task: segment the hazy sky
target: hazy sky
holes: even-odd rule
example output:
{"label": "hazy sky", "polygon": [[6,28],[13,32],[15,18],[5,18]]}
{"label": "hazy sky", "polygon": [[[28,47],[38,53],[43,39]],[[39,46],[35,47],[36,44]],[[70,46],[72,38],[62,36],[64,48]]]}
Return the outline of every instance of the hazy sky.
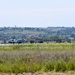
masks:
{"label": "hazy sky", "polygon": [[62,26],[70,27],[75,26],[75,0],[0,0],[0,27],[5,27],[3,26],[9,27],[7,26],[14,27],[14,26],[21,27],[44,27],[59,26],[63,27]]}

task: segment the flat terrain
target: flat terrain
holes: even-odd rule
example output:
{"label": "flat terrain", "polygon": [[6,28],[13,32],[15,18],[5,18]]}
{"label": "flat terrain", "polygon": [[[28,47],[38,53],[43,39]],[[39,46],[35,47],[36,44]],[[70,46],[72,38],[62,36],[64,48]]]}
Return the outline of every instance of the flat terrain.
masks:
{"label": "flat terrain", "polygon": [[[0,47],[0,72],[4,74],[1,75],[7,75],[5,74],[12,73],[9,75],[13,74],[11,75],[15,74],[18,75],[16,74],[23,75],[29,74],[32,75],[71,75],[75,74],[75,72],[72,71],[75,71],[75,44],[73,43],[50,43],[36,44],[32,44],[28,43],[30,44],[26,43],[28,44],[22,44],[2,45]],[[41,71],[43,72],[40,72]]]}

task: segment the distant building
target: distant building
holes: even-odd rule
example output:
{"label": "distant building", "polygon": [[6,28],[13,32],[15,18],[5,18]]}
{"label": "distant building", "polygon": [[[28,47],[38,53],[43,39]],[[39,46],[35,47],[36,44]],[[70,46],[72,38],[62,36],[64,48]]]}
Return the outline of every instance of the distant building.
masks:
{"label": "distant building", "polygon": [[17,43],[23,43],[28,42],[24,39],[11,39],[7,42],[10,43],[14,43],[12,44]]}
{"label": "distant building", "polygon": [[18,43],[25,43],[28,42],[24,39],[19,39],[15,42]]}

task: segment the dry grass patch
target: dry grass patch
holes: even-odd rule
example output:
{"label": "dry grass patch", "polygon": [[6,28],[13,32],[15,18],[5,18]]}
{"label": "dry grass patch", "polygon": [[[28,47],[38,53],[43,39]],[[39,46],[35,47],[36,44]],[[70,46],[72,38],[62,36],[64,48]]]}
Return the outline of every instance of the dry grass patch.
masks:
{"label": "dry grass patch", "polygon": [[74,71],[62,72],[55,72],[51,71],[53,72],[42,72],[30,73],[17,73],[19,74],[11,73],[0,73],[0,75],[75,75],[75,72]]}

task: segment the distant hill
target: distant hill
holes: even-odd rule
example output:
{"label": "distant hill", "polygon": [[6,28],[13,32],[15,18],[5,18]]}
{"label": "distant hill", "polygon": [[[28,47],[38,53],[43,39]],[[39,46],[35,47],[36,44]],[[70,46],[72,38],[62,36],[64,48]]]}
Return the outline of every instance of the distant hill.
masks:
{"label": "distant hill", "polygon": [[43,28],[39,28],[25,27],[0,27],[0,40],[4,40],[13,39],[21,39],[19,38],[30,39],[31,37],[35,37],[36,36],[41,39],[46,40],[52,40],[54,38],[67,39],[71,39],[75,40],[75,28],[73,27],[51,27]]}

